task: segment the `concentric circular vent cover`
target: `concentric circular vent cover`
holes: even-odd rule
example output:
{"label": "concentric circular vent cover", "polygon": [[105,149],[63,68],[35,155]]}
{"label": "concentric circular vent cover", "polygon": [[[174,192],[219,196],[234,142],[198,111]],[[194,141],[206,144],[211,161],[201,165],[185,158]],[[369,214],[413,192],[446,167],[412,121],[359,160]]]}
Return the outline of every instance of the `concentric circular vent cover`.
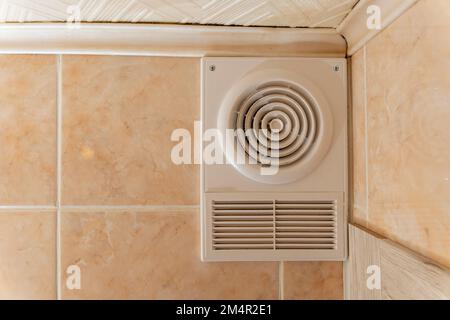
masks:
{"label": "concentric circular vent cover", "polygon": [[275,184],[286,183],[297,180],[309,173],[318,165],[328,150],[331,142],[333,130],[332,125],[332,117],[326,100],[318,89],[308,80],[295,74],[279,69],[253,72],[244,77],[227,93],[219,112],[218,125],[223,137],[227,135],[226,130],[234,129],[235,141],[235,147],[225,146],[226,139],[222,139],[222,147],[226,152],[227,160],[235,166],[242,174],[256,181]]}

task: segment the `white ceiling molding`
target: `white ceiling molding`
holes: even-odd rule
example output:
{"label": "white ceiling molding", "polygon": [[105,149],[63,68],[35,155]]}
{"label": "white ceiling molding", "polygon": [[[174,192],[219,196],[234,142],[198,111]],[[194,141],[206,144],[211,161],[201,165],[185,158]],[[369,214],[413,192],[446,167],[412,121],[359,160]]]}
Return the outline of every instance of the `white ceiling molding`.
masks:
{"label": "white ceiling molding", "polygon": [[[338,33],[342,34],[346,39],[348,46],[347,54],[350,56],[357,52],[361,48],[371,39],[388,26],[412,6],[419,0],[360,0],[360,1],[337,29]],[[369,17],[367,10],[372,5],[378,6],[380,8],[381,18],[381,29],[369,29],[367,26],[367,21]]]}
{"label": "white ceiling molding", "polygon": [[233,0],[0,0],[0,22],[64,22],[72,19],[85,22],[126,22],[207,24],[251,26],[317,27],[330,27],[335,28],[347,15],[358,0]]}
{"label": "white ceiling molding", "polygon": [[347,45],[344,38],[333,29],[270,28],[258,27],[242,27],[171,25],[143,24],[116,24],[86,23],[76,24],[62,23],[16,24],[9,23],[0,25],[0,53],[97,54],[184,56],[266,56],[345,57]]}

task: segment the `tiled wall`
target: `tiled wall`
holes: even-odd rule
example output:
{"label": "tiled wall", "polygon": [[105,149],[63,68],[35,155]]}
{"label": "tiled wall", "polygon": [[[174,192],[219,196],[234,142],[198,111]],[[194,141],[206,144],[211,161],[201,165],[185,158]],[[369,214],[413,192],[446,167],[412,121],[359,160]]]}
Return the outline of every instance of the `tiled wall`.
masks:
{"label": "tiled wall", "polygon": [[449,39],[450,21],[450,2],[446,0],[421,0],[352,57],[353,97],[353,194],[354,201],[353,221],[377,232],[445,265],[450,266],[450,78],[450,43]]}
{"label": "tiled wall", "polygon": [[[169,136],[174,128],[193,128],[193,121],[199,119],[199,60],[192,58],[85,56],[3,55],[0,59],[0,298],[62,299],[97,298],[175,299],[179,298],[260,299],[342,299],[342,264],[331,262],[264,262],[204,263],[200,261],[199,218],[199,166],[176,166],[169,160],[172,143]],[[81,290],[68,290],[66,268],[75,264],[81,269]]]}

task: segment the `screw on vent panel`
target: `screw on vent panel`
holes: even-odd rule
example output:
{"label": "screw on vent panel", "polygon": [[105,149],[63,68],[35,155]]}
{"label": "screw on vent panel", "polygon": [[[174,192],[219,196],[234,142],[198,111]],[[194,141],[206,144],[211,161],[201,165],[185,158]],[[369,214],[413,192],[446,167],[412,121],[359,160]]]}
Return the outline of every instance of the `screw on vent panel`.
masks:
{"label": "screw on vent panel", "polygon": [[[202,107],[203,157],[201,187],[201,245],[202,261],[341,261],[346,259],[347,157],[347,97],[346,60],[331,58],[272,58],[208,57],[202,59]],[[208,161],[218,155],[220,163]]]}

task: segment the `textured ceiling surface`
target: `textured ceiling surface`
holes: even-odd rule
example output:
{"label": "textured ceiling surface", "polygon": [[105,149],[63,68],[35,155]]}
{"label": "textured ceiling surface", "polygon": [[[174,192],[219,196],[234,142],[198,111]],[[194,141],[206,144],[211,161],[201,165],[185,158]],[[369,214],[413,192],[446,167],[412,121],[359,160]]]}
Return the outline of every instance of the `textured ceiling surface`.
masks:
{"label": "textured ceiling surface", "polygon": [[0,22],[55,22],[60,21],[81,22],[129,22],[184,23],[254,26],[321,27],[335,27],[340,23],[359,0],[0,0]]}

